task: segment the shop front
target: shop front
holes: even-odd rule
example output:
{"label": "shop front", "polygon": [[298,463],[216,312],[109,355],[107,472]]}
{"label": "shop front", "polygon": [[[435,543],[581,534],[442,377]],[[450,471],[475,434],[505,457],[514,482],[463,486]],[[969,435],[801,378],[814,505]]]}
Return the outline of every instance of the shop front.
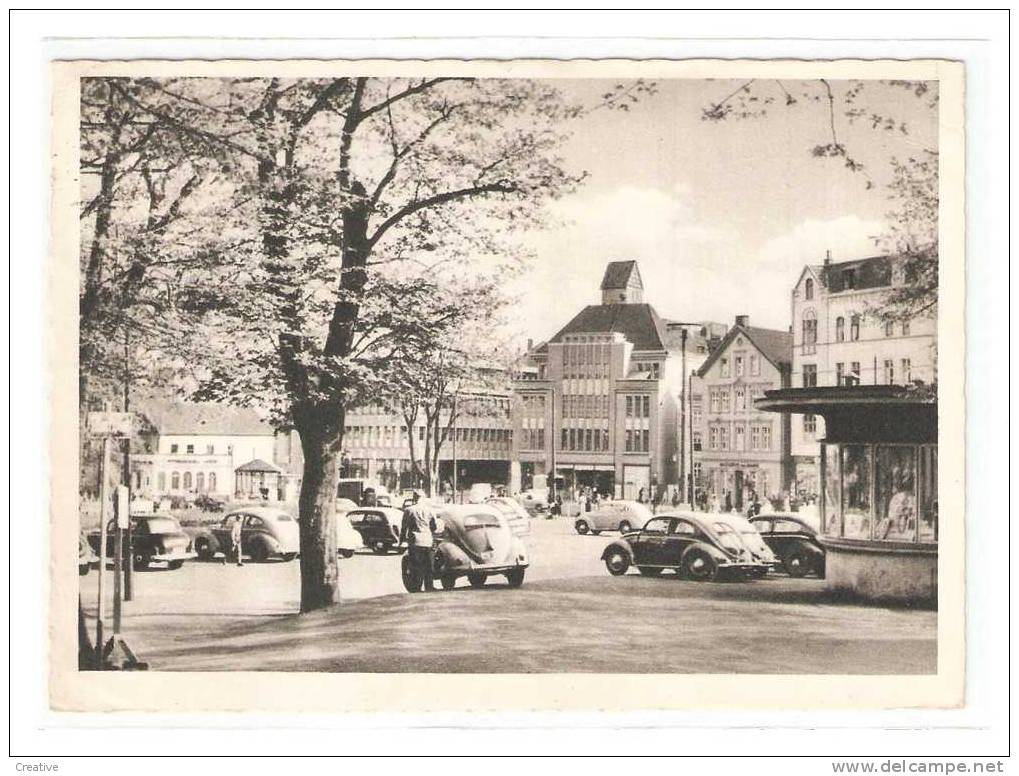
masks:
{"label": "shop front", "polygon": [[819,414],[825,418],[826,436],[821,445],[820,486],[821,542],[826,550],[826,583],[829,589],[870,599],[936,603],[938,559],[937,401],[918,390],[897,386],[855,386],[851,387],[789,389],[767,392],[756,406],[770,411]]}

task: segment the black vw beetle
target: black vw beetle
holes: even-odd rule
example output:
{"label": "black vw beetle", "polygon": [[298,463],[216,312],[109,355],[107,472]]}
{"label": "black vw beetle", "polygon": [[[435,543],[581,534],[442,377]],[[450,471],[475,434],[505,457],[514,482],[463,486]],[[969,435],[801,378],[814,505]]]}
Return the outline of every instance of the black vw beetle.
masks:
{"label": "black vw beetle", "polygon": [[712,520],[712,516],[689,513],[669,513],[656,516],[647,522],[641,530],[629,532],[607,546],[601,556],[610,575],[622,575],[633,565],[645,576],[658,576],[663,569],[671,569],[693,580],[706,581],[718,579],[724,574],[752,574],[762,566],[755,560],[737,532],[723,522]]}
{"label": "black vw beetle", "polygon": [[812,572],[822,579],[825,574],[825,552],[817,539],[817,531],[808,522],[793,514],[781,513],[754,516],[751,520],[768,546],[781,561],[785,571],[792,577],[801,578]]}

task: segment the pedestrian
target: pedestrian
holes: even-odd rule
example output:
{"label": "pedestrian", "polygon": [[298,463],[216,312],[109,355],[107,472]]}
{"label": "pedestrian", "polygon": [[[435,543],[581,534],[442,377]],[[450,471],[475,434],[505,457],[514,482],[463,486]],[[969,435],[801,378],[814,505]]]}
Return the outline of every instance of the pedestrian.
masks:
{"label": "pedestrian", "polygon": [[433,535],[436,529],[435,517],[431,509],[425,504],[419,503],[419,496],[416,491],[410,499],[410,503],[404,511],[400,536],[400,541],[408,544],[409,561],[415,569],[418,575],[422,579],[425,591],[434,591],[433,566]]}
{"label": "pedestrian", "polygon": [[641,487],[638,492],[637,501],[640,503],[644,503],[645,499],[645,491],[644,487]]}
{"label": "pedestrian", "polygon": [[236,558],[236,566],[243,566],[242,555],[242,519],[239,514],[234,520],[231,526],[231,541]]}
{"label": "pedestrian", "polygon": [[725,496],[725,513],[730,513],[732,510],[732,496],[730,491],[726,491]]}

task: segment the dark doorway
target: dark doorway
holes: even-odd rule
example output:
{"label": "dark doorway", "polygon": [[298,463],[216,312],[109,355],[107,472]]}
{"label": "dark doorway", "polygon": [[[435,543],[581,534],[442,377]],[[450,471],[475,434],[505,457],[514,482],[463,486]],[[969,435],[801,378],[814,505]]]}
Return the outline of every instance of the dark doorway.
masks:
{"label": "dark doorway", "polygon": [[735,470],[735,483],[734,504],[737,510],[742,510],[743,504],[743,490],[744,476],[742,470]]}

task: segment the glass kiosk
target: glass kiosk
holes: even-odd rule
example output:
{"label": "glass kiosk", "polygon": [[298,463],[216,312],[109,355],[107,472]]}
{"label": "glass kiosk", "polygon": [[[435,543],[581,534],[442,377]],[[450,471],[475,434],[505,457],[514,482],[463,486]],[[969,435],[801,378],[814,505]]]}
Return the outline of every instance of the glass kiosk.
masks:
{"label": "glass kiosk", "polygon": [[820,503],[821,527],[819,539],[826,551],[826,587],[868,599],[936,603],[938,543],[937,434],[937,403],[930,389],[889,385],[769,390],[756,404],[759,409],[778,412],[819,415],[824,417],[826,433],[821,445],[820,469],[821,493]]}

